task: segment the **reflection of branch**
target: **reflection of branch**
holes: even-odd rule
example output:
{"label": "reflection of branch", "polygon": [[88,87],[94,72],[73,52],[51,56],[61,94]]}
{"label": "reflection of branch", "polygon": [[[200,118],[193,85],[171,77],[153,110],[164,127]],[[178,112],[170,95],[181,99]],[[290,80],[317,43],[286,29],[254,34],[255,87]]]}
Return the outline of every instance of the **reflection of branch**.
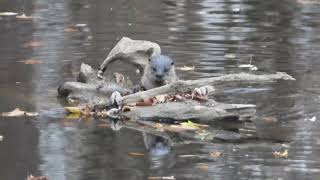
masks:
{"label": "reflection of branch", "polygon": [[[146,123],[139,121],[117,121],[120,123],[116,125],[120,125],[123,128],[131,129],[136,131],[148,133],[153,134],[153,135],[161,137],[167,140],[169,146],[173,146],[173,141],[170,137],[166,132],[157,130],[155,123],[152,122]],[[103,120],[102,120],[103,122],[110,123],[110,122]]]}

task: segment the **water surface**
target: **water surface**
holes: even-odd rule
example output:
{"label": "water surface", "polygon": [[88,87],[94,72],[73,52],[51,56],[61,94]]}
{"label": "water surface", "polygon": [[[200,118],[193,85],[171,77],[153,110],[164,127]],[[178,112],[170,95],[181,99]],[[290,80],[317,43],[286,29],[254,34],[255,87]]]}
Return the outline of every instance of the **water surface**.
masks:
{"label": "water surface", "polygon": [[[75,1],[67,0],[0,1],[0,11],[24,12],[33,17],[32,21],[18,20],[13,17],[0,17],[0,24],[0,112],[10,111],[17,107],[31,111],[38,111],[41,116],[34,118],[0,118],[0,133],[4,138],[0,145],[0,179],[23,179],[28,174],[44,175],[51,179],[146,179],[150,176],[173,176],[179,179],[315,179],[320,176],[320,143],[319,122],[305,121],[313,117],[319,118],[320,84],[318,78],[320,65],[319,61],[320,51],[319,27],[320,5],[304,3],[300,0],[267,1],[257,0],[219,0],[179,1],[167,0],[155,1],[119,0],[115,1],[99,0],[93,1],[81,0]],[[71,120],[64,118],[64,111],[56,96],[56,88],[63,82],[73,80],[77,74],[82,61],[97,68],[117,41],[124,36],[152,41],[159,43],[164,54],[171,56],[175,61],[177,66],[192,65],[196,67],[194,71],[177,73],[183,79],[194,79],[248,71],[237,67],[241,64],[248,64],[252,56],[252,63],[260,69],[256,73],[263,74],[283,71],[297,78],[296,82],[284,82],[255,86],[227,86],[215,98],[222,102],[258,104],[258,116],[270,116],[278,119],[277,123],[256,122],[260,138],[257,142],[231,143],[218,143],[211,145],[183,145],[176,147],[164,156],[157,156],[157,152],[147,151],[142,134],[133,130],[123,129],[119,131],[99,127],[97,121],[79,120]],[[288,159],[275,159],[272,155],[274,145],[280,142],[288,145],[289,155]],[[217,159],[207,158],[184,158],[179,155],[194,154],[204,155],[214,151],[223,152],[223,156]],[[65,29],[76,24],[87,24],[77,32],[66,32]],[[113,69],[120,72],[127,72],[131,68],[122,64],[116,64]],[[27,59],[41,60],[40,64],[28,65],[18,62]],[[31,41],[41,42],[41,46],[30,48],[22,45]],[[146,156],[128,156],[128,152],[144,152]],[[228,54],[234,54],[237,58],[228,58]]]}

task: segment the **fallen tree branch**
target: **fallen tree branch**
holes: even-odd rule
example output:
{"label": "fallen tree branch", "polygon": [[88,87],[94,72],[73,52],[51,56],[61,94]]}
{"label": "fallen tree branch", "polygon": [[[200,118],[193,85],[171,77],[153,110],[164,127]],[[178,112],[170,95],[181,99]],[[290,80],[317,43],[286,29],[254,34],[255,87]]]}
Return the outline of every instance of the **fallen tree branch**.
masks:
{"label": "fallen tree branch", "polygon": [[195,88],[203,86],[221,84],[221,83],[234,82],[252,83],[271,82],[278,80],[295,80],[294,78],[287,74],[283,72],[277,72],[276,74],[264,75],[258,75],[245,73],[224,75],[217,77],[198,79],[200,80],[192,80],[182,81],[182,80],[163,86],[145,91],[140,92],[124,96],[124,104],[129,103],[136,102],[141,99],[146,99],[154,97],[161,94],[174,94],[188,92],[192,91]]}
{"label": "fallen tree branch", "polygon": [[249,121],[251,117],[256,113],[255,105],[247,104],[226,104],[214,102],[210,106],[202,105],[196,101],[192,100],[190,100],[183,102],[173,102],[153,105],[151,106],[136,106],[131,108],[130,111],[124,112],[122,114],[132,119],[136,119],[150,121],[165,119],[176,121],[180,121],[191,120],[198,121],[202,123],[206,123],[217,120],[230,119],[234,119],[240,121]]}

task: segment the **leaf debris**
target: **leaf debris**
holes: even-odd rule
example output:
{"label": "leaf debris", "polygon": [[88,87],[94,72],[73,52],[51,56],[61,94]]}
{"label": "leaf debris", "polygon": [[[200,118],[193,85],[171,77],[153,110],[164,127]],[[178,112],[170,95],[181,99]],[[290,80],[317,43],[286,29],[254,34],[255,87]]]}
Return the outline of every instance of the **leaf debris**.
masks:
{"label": "leaf debris", "polygon": [[174,180],[177,179],[173,176],[169,176],[157,177],[153,177],[151,176],[147,178],[150,180]]}
{"label": "leaf debris", "polygon": [[275,151],[272,153],[275,158],[288,158],[288,150],[286,150],[282,152],[278,151]]}
{"label": "leaf debris", "polygon": [[70,33],[74,32],[78,32],[79,30],[73,26],[71,26],[67,28],[63,31],[67,32],[71,32]]}
{"label": "leaf debris", "polygon": [[0,12],[0,16],[13,16],[18,15],[18,13],[12,12]]}
{"label": "leaf debris", "polygon": [[129,152],[128,155],[133,156],[144,156],[145,154],[144,153],[136,152]]}
{"label": "leaf debris", "polygon": [[30,112],[24,111],[19,108],[14,109],[13,111],[9,112],[5,112],[1,113],[1,116],[9,117],[13,117],[26,116],[36,116],[40,115],[36,112]]}
{"label": "leaf debris", "polygon": [[31,42],[24,43],[23,46],[25,48],[34,48],[42,46],[41,45],[41,43],[37,41],[29,41]]}
{"label": "leaf debris", "polygon": [[31,20],[34,18],[31,16],[26,16],[24,12],[22,15],[17,15],[16,17],[17,19],[26,20]]}
{"label": "leaf debris", "polygon": [[48,180],[48,178],[44,176],[34,176],[31,174],[27,176],[26,180]]}
{"label": "leaf debris", "polygon": [[23,63],[29,65],[35,64],[39,64],[43,62],[42,61],[33,59],[28,59],[26,60],[22,60],[17,62]]}

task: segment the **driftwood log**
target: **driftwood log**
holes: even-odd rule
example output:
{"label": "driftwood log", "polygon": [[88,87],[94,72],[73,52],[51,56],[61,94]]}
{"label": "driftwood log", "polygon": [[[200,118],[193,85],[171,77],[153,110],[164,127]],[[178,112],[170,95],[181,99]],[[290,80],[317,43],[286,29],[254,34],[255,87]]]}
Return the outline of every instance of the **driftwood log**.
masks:
{"label": "driftwood log", "polygon": [[[69,99],[78,99],[83,103],[87,103],[91,105],[97,105],[107,107],[112,105],[110,101],[110,95],[115,91],[119,91],[123,95],[123,100],[124,104],[128,104],[137,102],[142,99],[148,99],[163,94],[178,94],[192,91],[195,87],[207,86],[210,94],[214,92],[208,85],[214,85],[228,82],[255,83],[271,82],[278,80],[294,80],[292,77],[285,73],[279,73],[267,75],[257,75],[244,73],[238,74],[231,74],[218,77],[206,78],[195,80],[179,81],[160,87],[132,94],[130,87],[128,87],[123,84],[118,84],[113,81],[99,80],[96,75],[96,70],[93,69],[88,65],[82,63],[78,79],[79,82],[67,82],[58,88],[58,94]],[[180,120],[185,120],[189,119],[196,120],[200,122],[205,122],[233,117],[239,120],[249,120],[255,113],[255,105],[249,104],[224,104],[210,100],[206,103],[200,103],[196,101],[175,102],[159,104],[152,106],[137,106],[128,112],[122,112],[125,116],[143,120],[165,119]]]}
{"label": "driftwood log", "polygon": [[[204,102],[199,102],[191,99],[173,102],[161,103],[150,106],[132,106],[132,104],[144,99],[149,99],[158,95],[188,93],[192,92],[194,88],[205,87],[209,94],[215,93],[213,86],[225,83],[244,83],[248,84],[259,83],[267,83],[282,80],[296,80],[292,77],[284,72],[278,72],[274,74],[260,75],[245,73],[224,75],[218,77],[204,78],[196,80],[182,80],[160,87],[136,93],[132,92],[132,87],[125,83],[116,83],[114,80],[98,77],[98,71],[103,71],[107,69],[108,64],[116,60],[123,60],[137,65],[139,69],[143,70],[147,61],[152,55],[161,53],[160,47],[155,43],[144,41],[134,40],[125,37],[121,39],[115,47],[111,51],[108,56],[101,65],[99,70],[94,70],[91,66],[82,63],[77,81],[73,82],[66,82],[58,88],[58,94],[62,97],[68,100],[72,100],[76,99],[81,103],[89,104],[91,107],[96,106],[107,108],[113,105],[110,100],[110,96],[114,91],[118,91],[123,97],[123,105],[131,105],[129,111],[120,111],[120,117],[124,117],[131,120],[122,122],[125,127],[137,130],[146,133],[150,133],[164,138],[173,143],[169,135],[165,132],[160,132],[155,128],[156,124],[151,121],[171,120],[176,122],[181,121],[191,120],[195,122],[210,124],[223,121],[228,122],[246,122],[251,120],[255,116],[256,106],[252,104],[228,104],[220,103],[210,99]],[[238,140],[243,137],[236,133],[223,133],[226,131],[220,131],[220,133],[214,133],[215,139],[228,140]],[[192,137],[189,132],[182,131],[178,134],[188,138]],[[172,132],[174,129],[167,128],[166,131]]]}

